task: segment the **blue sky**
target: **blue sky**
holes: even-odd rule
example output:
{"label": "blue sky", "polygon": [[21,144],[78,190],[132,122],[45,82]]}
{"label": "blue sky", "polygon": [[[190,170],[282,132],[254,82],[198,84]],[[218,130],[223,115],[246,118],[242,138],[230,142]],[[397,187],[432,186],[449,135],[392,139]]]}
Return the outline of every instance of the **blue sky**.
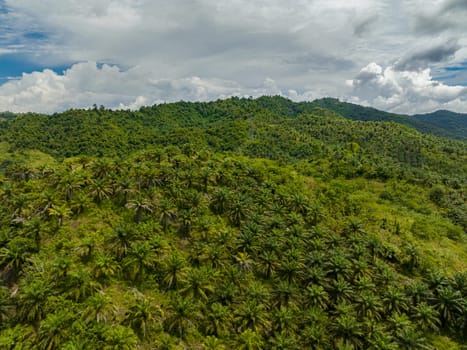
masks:
{"label": "blue sky", "polygon": [[330,96],[399,113],[421,113],[443,108],[467,113],[467,2],[463,0],[331,0],[327,1],[291,0],[287,2],[276,0],[173,0],[169,2],[156,0],[0,0],[0,109],[20,112],[31,111],[51,113],[69,108],[78,108],[102,104],[110,108],[137,108],[142,105],[181,100],[211,100],[233,96],[254,96],[279,94],[297,101]]}

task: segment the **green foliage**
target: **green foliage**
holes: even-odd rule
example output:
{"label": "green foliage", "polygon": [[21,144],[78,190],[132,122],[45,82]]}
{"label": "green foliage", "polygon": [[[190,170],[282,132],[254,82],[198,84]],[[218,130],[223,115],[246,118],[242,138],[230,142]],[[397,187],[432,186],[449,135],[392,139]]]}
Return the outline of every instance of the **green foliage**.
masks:
{"label": "green foliage", "polygon": [[443,137],[447,137],[467,141],[467,115],[442,110],[431,113],[411,116],[394,114],[378,110],[370,107],[366,107],[344,102],[331,98],[324,98],[322,99],[313,101],[313,104],[333,111],[345,117],[353,120],[376,121],[392,121],[412,127],[423,133],[428,133]]}
{"label": "green foliage", "polygon": [[[255,100],[234,98],[210,103],[180,103],[141,108],[138,112],[96,110],[70,111],[52,116],[22,115],[6,123],[2,131],[2,175],[0,181],[0,347],[8,349],[31,348],[98,349],[237,349],[409,349],[437,347],[458,348],[466,345],[467,259],[465,224],[465,144],[424,135],[394,123],[350,121],[310,104],[294,104],[285,99],[266,97]],[[34,149],[53,154],[55,159]]]}

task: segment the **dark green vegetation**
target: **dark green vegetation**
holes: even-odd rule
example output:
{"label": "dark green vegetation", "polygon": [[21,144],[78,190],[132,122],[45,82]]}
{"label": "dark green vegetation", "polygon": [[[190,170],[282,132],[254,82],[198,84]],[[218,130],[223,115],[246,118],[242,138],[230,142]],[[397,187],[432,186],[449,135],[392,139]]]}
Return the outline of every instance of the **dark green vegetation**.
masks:
{"label": "dark green vegetation", "polygon": [[414,128],[421,132],[454,139],[467,140],[467,114],[456,113],[444,110],[440,110],[432,113],[415,115],[411,116],[395,114],[382,111],[369,107],[365,107],[349,103],[341,102],[339,100],[331,98],[324,98],[313,102],[313,104],[332,110],[347,118],[354,120],[385,121],[392,121],[406,125]]}
{"label": "dark green vegetation", "polygon": [[465,114],[456,113],[444,110],[440,110],[435,112],[427,114],[414,115],[413,117],[425,123],[433,125],[440,128],[443,128],[450,133],[455,136],[455,138],[466,140],[467,138],[467,115]]}
{"label": "dark green vegetation", "polygon": [[438,138],[392,122],[350,121],[327,109],[311,104],[294,104],[285,99],[264,97],[257,100],[232,99],[208,103],[178,103],[143,108],[137,112],[113,112],[103,109],[71,111],[51,116],[23,115],[1,124],[0,163],[0,270],[0,348],[11,349],[389,349],[461,349],[467,337],[466,147],[464,142]]}

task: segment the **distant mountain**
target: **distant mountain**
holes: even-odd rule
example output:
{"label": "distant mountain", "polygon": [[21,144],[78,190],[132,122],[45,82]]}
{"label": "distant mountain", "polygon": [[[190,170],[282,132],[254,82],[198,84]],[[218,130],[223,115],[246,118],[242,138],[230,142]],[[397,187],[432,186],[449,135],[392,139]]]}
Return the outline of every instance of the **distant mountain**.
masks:
{"label": "distant mountain", "polygon": [[[328,117],[340,117],[356,121],[374,121],[393,122],[411,127],[423,133],[454,139],[467,141],[467,114],[456,113],[445,110],[440,110],[429,114],[406,115],[387,112],[372,108],[346,102],[333,98],[324,98],[315,100],[311,102],[295,102],[280,96],[263,96],[256,99],[240,99],[236,98],[202,103],[198,102],[179,102],[150,107],[142,107],[139,112],[139,120],[146,128],[156,122],[159,132],[177,127],[200,126],[224,118],[248,118],[254,115],[264,115],[274,119],[281,118],[295,118],[304,114]],[[0,121],[8,121],[22,115],[9,112],[0,112]],[[55,123],[70,114],[76,114],[76,109],[53,115]],[[45,115],[30,113],[25,113],[26,118],[33,117],[37,121],[47,119]],[[119,111],[114,115],[129,115],[124,111]],[[156,113],[157,119],[148,118],[148,114],[152,115]],[[82,118],[86,113],[83,109],[79,114]]]}
{"label": "distant mountain", "polygon": [[16,116],[16,114],[9,112],[0,112],[0,121],[4,121],[15,118]]}
{"label": "distant mountain", "polygon": [[340,101],[334,98],[323,98],[312,102],[314,105],[331,110],[351,120],[376,121],[391,121],[406,125],[414,128],[421,132],[433,134],[439,136],[462,140],[467,140],[467,114],[461,114],[443,110],[427,114],[421,114],[412,116],[396,114],[383,111],[370,107],[366,107],[350,103]]}
{"label": "distant mountain", "polygon": [[454,135],[458,135],[460,139],[467,139],[467,114],[457,113],[445,110],[438,110],[438,111],[431,113],[414,115],[413,117],[427,124],[432,125],[445,130],[449,132]]}

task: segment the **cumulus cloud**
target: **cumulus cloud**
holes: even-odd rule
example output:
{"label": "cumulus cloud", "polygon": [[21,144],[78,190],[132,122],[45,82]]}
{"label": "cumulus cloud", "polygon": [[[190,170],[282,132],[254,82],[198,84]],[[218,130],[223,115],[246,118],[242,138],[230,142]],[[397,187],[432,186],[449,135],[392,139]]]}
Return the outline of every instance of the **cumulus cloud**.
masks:
{"label": "cumulus cloud", "polygon": [[463,86],[450,86],[436,80],[432,77],[430,68],[412,71],[408,70],[401,70],[391,65],[384,68],[373,62],[364,67],[356,77],[352,80],[348,81],[348,86],[351,87],[351,95],[355,97],[353,101],[371,105],[386,110],[402,113],[408,113],[427,112],[439,108],[447,108],[452,107],[467,110],[467,87]]}
{"label": "cumulus cloud", "polygon": [[[193,101],[205,101],[234,96],[245,97],[250,96],[257,97],[263,95],[284,95],[273,80],[269,78],[257,87],[240,86],[237,82],[218,79],[205,79],[195,76],[187,78],[173,79],[159,79],[138,67],[125,71],[117,67],[105,64],[100,66],[93,62],[75,64],[69,69],[60,74],[48,69],[23,75],[20,79],[8,82],[0,86],[0,110],[7,110],[15,112],[23,112],[32,111],[50,113],[67,109],[89,107],[94,104],[101,105],[116,109],[136,109],[144,105],[182,100]],[[295,91],[291,92],[293,99],[300,99],[301,95]]]}

